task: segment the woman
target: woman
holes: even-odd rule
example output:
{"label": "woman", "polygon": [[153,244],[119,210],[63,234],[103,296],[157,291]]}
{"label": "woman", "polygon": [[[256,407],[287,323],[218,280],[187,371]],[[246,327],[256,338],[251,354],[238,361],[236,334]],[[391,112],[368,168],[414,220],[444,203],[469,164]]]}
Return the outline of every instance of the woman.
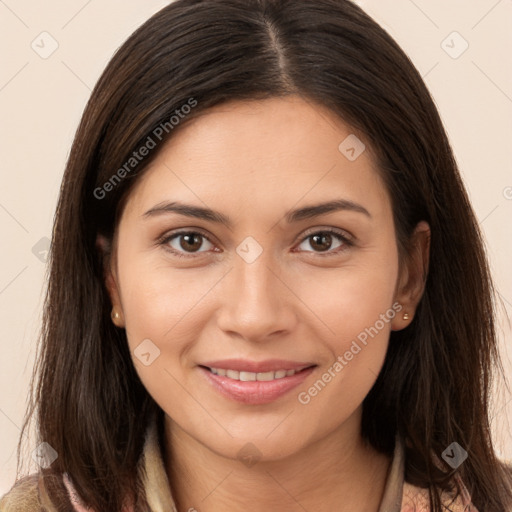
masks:
{"label": "woman", "polygon": [[112,59],[93,92],[77,132],[63,181],[53,234],[50,275],[37,379],[25,426],[33,415],[38,419],[40,472],[19,481],[0,503],[0,510],[188,511],[305,510],[399,512],[457,510],[488,512],[512,510],[511,472],[494,455],[487,404],[493,367],[499,367],[493,316],[492,285],[479,230],[434,103],[415,68],[393,40],[357,6],[342,0],[177,0],[159,12],[133,34]]}

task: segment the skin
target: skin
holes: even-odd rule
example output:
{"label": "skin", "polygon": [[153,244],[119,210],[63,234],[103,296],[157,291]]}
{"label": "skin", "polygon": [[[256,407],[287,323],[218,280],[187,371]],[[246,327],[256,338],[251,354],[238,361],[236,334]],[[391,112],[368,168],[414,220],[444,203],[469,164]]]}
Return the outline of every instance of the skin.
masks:
{"label": "skin", "polygon": [[[354,162],[347,159],[337,147],[353,130],[326,108],[295,96],[260,101],[232,102],[214,108],[186,124],[170,139],[132,190],[117,228],[106,281],[115,310],[121,315],[115,324],[125,328],[132,353],[144,339],[150,339],[161,353],[148,367],[133,356],[134,364],[146,388],[166,414],[165,465],[178,510],[207,512],[252,510],[256,512],[269,510],[378,511],[391,460],[365,444],[360,437],[362,405],[384,362],[390,331],[404,329],[412,320],[424,286],[423,273],[428,264],[429,226],[423,222],[416,227],[410,256],[400,265],[389,195],[375,168],[368,147]],[[317,367],[302,385],[269,404],[247,405],[226,398],[210,385],[197,365],[205,361],[226,358],[261,360],[277,358],[316,363]],[[397,302],[403,307],[331,381],[305,405],[298,401],[298,392],[306,391],[350,348],[352,341]],[[144,216],[147,211],[165,201],[180,201],[219,211],[233,220],[233,227],[172,213]],[[370,215],[345,209],[290,224],[284,218],[289,210],[341,198],[360,204]],[[250,235],[263,251],[250,265],[236,253],[237,247]],[[157,240],[183,227],[206,235],[191,248],[181,236],[160,245]],[[310,236],[330,227],[350,235],[352,245],[335,238],[315,242]],[[250,467],[237,458],[238,451],[251,442],[261,459]],[[181,258],[166,250],[166,245],[188,256]]]}

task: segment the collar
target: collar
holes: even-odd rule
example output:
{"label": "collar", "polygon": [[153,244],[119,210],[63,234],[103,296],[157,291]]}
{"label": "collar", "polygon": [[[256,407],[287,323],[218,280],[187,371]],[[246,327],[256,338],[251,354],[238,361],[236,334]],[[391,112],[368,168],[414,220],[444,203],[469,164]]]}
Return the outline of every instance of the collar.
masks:
{"label": "collar", "polygon": [[158,419],[162,418],[163,414],[154,414],[149,423],[147,431],[142,458],[140,462],[139,473],[143,486],[146,492],[146,499],[151,511],[152,512],[178,512],[172,496],[169,482],[165,468],[162,453],[162,446],[159,438],[158,429]]}
{"label": "collar", "polygon": [[[152,512],[178,512],[172,496],[162,454],[162,445],[159,438],[157,415],[154,415],[148,426],[144,448],[139,470],[139,475],[146,491],[146,498]],[[378,512],[401,512],[401,507],[404,482],[404,446],[402,440],[397,434],[393,458],[388,473],[382,500]]]}

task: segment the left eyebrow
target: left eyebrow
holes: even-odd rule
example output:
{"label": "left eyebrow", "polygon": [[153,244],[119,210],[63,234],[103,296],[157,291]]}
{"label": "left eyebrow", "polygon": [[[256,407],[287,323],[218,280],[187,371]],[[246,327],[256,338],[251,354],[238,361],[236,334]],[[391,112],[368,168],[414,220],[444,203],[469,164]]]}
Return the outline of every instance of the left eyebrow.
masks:
{"label": "left eyebrow", "polygon": [[[204,220],[223,224],[229,228],[233,226],[232,220],[227,216],[211,209],[174,201],[160,203],[144,213],[143,217],[147,218],[162,214],[173,213]],[[338,199],[331,201],[292,210],[286,213],[285,218],[288,223],[292,223],[301,221],[337,211],[352,211],[364,214],[370,218],[372,217],[368,210],[361,205],[345,199]]]}
{"label": "left eyebrow", "polygon": [[340,199],[305,207],[288,212],[285,217],[288,223],[297,222],[302,220],[311,218],[337,211],[352,211],[364,214],[370,218],[372,217],[368,210],[361,205],[345,199]]}

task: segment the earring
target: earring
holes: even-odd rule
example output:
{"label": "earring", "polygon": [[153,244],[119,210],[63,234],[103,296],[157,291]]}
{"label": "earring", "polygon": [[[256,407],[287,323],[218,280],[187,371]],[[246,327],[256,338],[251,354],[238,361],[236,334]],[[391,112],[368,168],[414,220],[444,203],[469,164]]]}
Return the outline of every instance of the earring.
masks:
{"label": "earring", "polygon": [[409,314],[408,313],[404,313],[403,315],[403,319],[406,320],[410,319],[409,318]]}
{"label": "earring", "polygon": [[117,322],[120,318],[120,316],[118,312],[113,308],[111,313],[111,317],[114,324],[116,324],[116,320]]}

